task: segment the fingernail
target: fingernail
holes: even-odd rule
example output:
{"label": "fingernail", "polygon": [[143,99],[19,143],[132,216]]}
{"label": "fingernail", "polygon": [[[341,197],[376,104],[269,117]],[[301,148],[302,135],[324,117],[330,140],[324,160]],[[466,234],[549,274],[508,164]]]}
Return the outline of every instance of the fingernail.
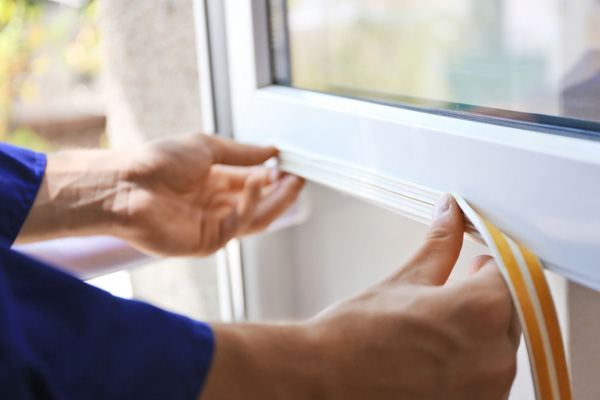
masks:
{"label": "fingernail", "polygon": [[437,219],[447,212],[450,208],[451,202],[451,197],[448,193],[444,193],[438,200],[434,208],[433,215],[433,220]]}

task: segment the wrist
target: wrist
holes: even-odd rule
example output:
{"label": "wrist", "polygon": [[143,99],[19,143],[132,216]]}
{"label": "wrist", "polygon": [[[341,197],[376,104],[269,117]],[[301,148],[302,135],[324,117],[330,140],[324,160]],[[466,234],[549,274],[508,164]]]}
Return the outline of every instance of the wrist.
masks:
{"label": "wrist", "polygon": [[110,235],[119,229],[118,206],[121,198],[120,194],[124,189],[122,182],[124,159],[119,152],[103,150],[72,150],[47,155],[47,167],[36,198],[18,238],[19,242],[37,241],[69,236]]}
{"label": "wrist", "polygon": [[224,398],[267,399],[323,399],[322,381],[323,377],[321,357],[317,343],[312,337],[312,332],[306,324],[296,323],[286,324],[215,324],[213,328],[216,339],[216,348],[210,374],[206,383],[201,399],[208,400]]}

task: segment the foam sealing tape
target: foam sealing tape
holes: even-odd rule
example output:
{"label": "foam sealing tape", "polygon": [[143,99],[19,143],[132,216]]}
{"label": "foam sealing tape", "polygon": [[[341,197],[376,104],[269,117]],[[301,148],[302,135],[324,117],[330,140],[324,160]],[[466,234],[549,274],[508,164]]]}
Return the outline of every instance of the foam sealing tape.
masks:
{"label": "foam sealing tape", "polygon": [[[523,334],[528,352],[535,391],[537,400],[572,400],[570,378],[561,333],[555,308],[543,270],[541,261],[532,253],[518,244],[476,213],[462,197],[454,195],[465,216],[465,231],[475,239],[487,245],[494,257],[508,287],[523,330]],[[297,151],[283,149],[279,155],[279,168],[283,171],[289,172],[384,207],[407,217],[429,224],[435,203],[444,192],[438,190],[378,173],[372,172],[365,168]]]}

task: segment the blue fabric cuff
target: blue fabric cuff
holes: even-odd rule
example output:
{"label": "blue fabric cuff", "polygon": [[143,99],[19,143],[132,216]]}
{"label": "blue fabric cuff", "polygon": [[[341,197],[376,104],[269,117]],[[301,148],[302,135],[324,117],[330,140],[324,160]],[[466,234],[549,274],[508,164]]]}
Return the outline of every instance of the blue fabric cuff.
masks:
{"label": "blue fabric cuff", "polygon": [[21,148],[4,143],[0,143],[0,247],[9,248],[15,240],[33,204],[43,178],[46,166],[46,155],[42,153],[37,153],[27,149]]}

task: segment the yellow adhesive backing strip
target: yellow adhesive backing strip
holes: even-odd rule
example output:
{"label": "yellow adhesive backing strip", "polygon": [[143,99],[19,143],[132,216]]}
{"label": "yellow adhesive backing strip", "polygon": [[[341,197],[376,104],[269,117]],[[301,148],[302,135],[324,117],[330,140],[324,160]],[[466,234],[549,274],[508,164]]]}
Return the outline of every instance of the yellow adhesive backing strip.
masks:
{"label": "yellow adhesive backing strip", "polygon": [[[465,231],[476,239],[480,239],[488,246],[496,261],[508,287],[523,329],[523,333],[528,351],[536,396],[538,400],[572,400],[570,377],[560,329],[553,301],[548,287],[540,260],[533,254],[512,240],[493,225],[482,218],[459,195],[455,197],[465,216]],[[418,221],[429,223],[435,202],[444,193],[436,189],[372,171],[367,168],[308,153],[283,149],[279,155],[279,169],[292,173],[371,202]]]}
{"label": "yellow adhesive backing strip", "polygon": [[547,356],[543,346],[541,329],[532,303],[531,294],[528,289],[518,265],[505,237],[498,229],[484,220],[484,222],[490,233],[509,277],[508,283],[514,287],[515,298],[512,299],[517,309],[521,311],[522,321],[521,321],[524,334],[528,339],[530,358],[535,366],[535,373],[536,389],[539,390],[538,397],[542,399],[553,399],[552,391],[549,374]]}
{"label": "yellow adhesive backing strip", "polygon": [[538,258],[529,251],[518,245],[493,225],[481,217],[461,198],[456,196],[460,207],[476,228],[483,241],[487,244],[496,260],[513,298],[513,302],[520,319],[529,355],[534,386],[537,400],[571,400],[572,398],[569,373],[559,325],[553,301],[543,271],[542,265]]}
{"label": "yellow adhesive backing strip", "polygon": [[560,399],[572,399],[571,387],[565,352],[558,319],[550,291],[543,273],[543,269],[539,260],[535,255],[524,248],[520,247],[522,253],[525,258],[535,286],[541,305],[548,332],[550,339],[560,394]]}

